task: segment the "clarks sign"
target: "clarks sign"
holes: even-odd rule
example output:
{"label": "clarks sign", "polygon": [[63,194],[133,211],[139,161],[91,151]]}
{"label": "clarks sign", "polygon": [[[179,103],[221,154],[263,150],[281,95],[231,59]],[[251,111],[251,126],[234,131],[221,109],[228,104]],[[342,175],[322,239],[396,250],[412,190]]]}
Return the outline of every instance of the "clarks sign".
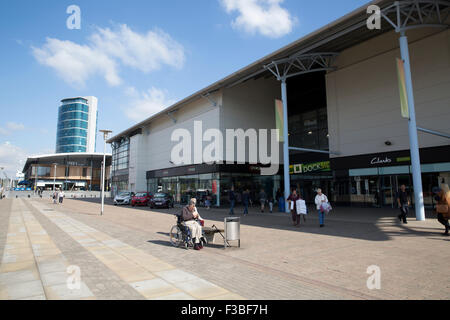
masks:
{"label": "clarks sign", "polygon": [[382,165],[391,164],[393,160],[387,157],[383,158],[379,157],[376,157],[372,159],[370,163],[372,165]]}

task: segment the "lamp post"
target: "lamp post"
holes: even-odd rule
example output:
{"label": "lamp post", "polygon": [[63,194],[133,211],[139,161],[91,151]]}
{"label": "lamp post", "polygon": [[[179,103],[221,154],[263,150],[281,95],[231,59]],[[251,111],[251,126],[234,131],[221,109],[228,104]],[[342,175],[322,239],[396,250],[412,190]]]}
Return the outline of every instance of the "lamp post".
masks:
{"label": "lamp post", "polygon": [[101,203],[101,215],[103,215],[104,209],[104,195],[105,183],[105,179],[106,157],[106,142],[109,134],[113,132],[109,130],[100,130],[101,133],[103,133],[104,141],[104,151],[102,169],[102,184]]}
{"label": "lamp post", "polygon": [[52,165],[54,166],[54,181],[53,188],[53,192],[55,192],[56,177],[57,163],[53,163]]}

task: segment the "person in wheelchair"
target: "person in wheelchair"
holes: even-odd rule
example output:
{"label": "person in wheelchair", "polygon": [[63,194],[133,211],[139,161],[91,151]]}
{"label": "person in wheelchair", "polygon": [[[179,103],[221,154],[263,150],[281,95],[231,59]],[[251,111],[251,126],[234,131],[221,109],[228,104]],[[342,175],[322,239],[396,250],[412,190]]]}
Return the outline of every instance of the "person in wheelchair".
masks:
{"label": "person in wheelchair", "polygon": [[186,207],[183,208],[182,216],[184,223],[190,230],[195,250],[199,250],[203,249],[203,243],[202,229],[201,225],[197,221],[200,217],[196,208],[196,199],[191,199]]}

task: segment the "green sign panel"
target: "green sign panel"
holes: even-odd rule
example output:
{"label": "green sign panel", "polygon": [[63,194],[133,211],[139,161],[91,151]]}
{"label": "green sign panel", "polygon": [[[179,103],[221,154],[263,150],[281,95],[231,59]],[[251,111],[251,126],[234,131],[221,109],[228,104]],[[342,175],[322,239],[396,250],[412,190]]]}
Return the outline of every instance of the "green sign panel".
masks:
{"label": "green sign panel", "polygon": [[315,172],[330,172],[331,168],[330,161],[323,161],[325,162],[320,162],[305,164],[301,164],[291,165],[290,168],[290,174],[305,174]]}

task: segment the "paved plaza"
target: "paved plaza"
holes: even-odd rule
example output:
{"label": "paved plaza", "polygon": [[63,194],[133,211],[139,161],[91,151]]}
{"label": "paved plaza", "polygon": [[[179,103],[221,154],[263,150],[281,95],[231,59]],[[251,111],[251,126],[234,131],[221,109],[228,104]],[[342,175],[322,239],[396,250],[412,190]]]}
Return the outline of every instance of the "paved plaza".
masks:
{"label": "paved plaza", "polygon": [[[170,246],[169,230],[176,222],[174,215],[180,209],[154,210],[147,208],[115,207],[107,200],[104,215],[100,217],[100,206],[97,199],[66,199],[62,205],[54,205],[50,199],[18,199],[0,200],[0,299],[102,299],[237,300],[358,299],[450,299],[450,282],[447,271],[450,260],[450,238],[442,236],[443,228],[430,212],[427,222],[418,222],[412,217],[407,225],[401,224],[396,217],[397,210],[383,209],[336,208],[327,218],[325,228],[319,228],[317,214],[311,213],[300,228],[293,227],[287,213],[258,213],[254,208],[249,216],[241,218],[241,247],[224,249],[221,235],[215,235],[215,241],[202,251],[187,250]],[[216,225],[221,229],[228,210],[206,210],[200,207],[200,213],[206,220],[206,226]],[[370,290],[367,286],[368,266],[377,266],[381,272],[381,289]],[[75,289],[69,285],[78,283]]]}

